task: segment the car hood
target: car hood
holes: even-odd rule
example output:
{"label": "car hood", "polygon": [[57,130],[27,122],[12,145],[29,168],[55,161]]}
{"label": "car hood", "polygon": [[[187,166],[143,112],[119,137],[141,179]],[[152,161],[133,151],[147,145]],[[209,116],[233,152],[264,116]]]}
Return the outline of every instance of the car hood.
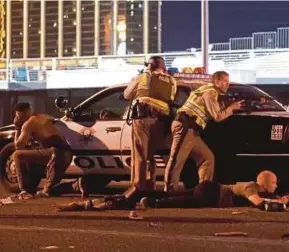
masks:
{"label": "car hood", "polygon": [[245,113],[245,112],[240,113],[236,113],[235,115],[248,116],[261,116],[276,117],[289,118],[289,112],[283,111],[260,111],[256,112]]}
{"label": "car hood", "polygon": [[13,130],[14,132],[15,128],[14,124],[9,124],[11,125],[5,125],[7,126],[0,127],[0,132],[10,131]]}

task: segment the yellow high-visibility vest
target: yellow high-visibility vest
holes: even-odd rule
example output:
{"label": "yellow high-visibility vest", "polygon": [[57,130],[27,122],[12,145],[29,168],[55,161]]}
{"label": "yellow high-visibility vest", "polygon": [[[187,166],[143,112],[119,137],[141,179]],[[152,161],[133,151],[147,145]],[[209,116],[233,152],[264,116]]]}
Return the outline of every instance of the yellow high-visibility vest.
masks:
{"label": "yellow high-visibility vest", "polygon": [[196,117],[196,123],[204,129],[210,119],[207,113],[206,114],[206,109],[204,104],[197,104],[196,101],[198,97],[203,95],[205,92],[210,91],[215,91],[216,93],[216,98],[215,96],[216,101],[217,101],[219,93],[218,91],[213,84],[209,84],[201,87],[191,92],[190,95],[184,104],[180,109],[178,109],[177,113],[184,112],[188,114],[189,116],[193,116]]}
{"label": "yellow high-visibility vest", "polygon": [[160,111],[167,116],[170,112],[169,104],[167,103],[171,101],[174,85],[175,84],[171,81],[171,77],[165,74],[155,74],[151,75],[151,74],[146,72],[141,75],[140,80],[138,86],[136,97],[139,101],[150,105]]}

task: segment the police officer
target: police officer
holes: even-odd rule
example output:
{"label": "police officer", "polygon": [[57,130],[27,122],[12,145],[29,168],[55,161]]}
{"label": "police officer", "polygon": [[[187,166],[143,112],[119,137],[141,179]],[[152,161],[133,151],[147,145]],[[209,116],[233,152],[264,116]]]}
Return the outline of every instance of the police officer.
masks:
{"label": "police officer", "polygon": [[240,109],[243,101],[234,102],[229,107],[221,109],[218,100],[218,96],[226,93],[226,92],[229,87],[229,74],[223,71],[218,71],[213,74],[212,79],[212,83],[201,87],[191,93],[184,105],[177,111],[176,117],[172,124],[171,131],[172,129],[173,140],[169,160],[165,172],[165,191],[170,192],[177,191],[181,172],[184,164],[190,154],[196,162],[198,167],[199,181],[200,182],[207,180],[211,181],[213,179],[214,167],[214,155],[208,147],[200,137],[200,132],[206,128],[208,121],[213,120],[217,122],[221,121],[233,114],[233,111]]}
{"label": "police officer", "polygon": [[163,57],[152,56],[146,64],[148,70],[131,80],[124,92],[124,98],[128,100],[134,100],[134,106],[132,112],[132,158],[131,165],[132,185],[124,194],[127,199],[129,199],[142,192],[153,191],[155,188],[155,166],[153,158],[159,144],[161,138],[164,137],[165,128],[165,121],[170,113],[170,105],[174,100],[177,88],[175,79],[171,76],[167,74]]}

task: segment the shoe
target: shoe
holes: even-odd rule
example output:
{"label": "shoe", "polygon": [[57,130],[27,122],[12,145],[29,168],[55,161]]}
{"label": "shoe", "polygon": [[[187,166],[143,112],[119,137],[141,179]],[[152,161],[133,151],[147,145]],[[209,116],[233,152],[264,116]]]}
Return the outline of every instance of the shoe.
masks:
{"label": "shoe", "polygon": [[153,198],[145,197],[143,197],[140,201],[139,205],[140,205],[141,208],[155,208],[156,206],[156,204],[157,200]]}
{"label": "shoe", "polygon": [[47,192],[41,191],[37,191],[36,196],[36,197],[40,197],[45,198],[49,197],[49,194]]}
{"label": "shoe", "polygon": [[33,198],[34,196],[26,191],[22,190],[24,191],[21,191],[18,195],[18,199],[21,200],[27,200]]}

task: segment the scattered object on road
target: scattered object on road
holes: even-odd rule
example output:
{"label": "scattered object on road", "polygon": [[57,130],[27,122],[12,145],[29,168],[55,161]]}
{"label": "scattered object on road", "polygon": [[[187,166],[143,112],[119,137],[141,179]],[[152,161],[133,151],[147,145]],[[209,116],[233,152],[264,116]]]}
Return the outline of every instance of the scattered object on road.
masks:
{"label": "scattered object on road", "polygon": [[69,246],[69,249],[74,249],[76,247],[72,246]]}
{"label": "scattered object on road", "polygon": [[244,214],[248,212],[243,211],[233,211],[232,214],[235,215]]}
{"label": "scattered object on road", "polygon": [[248,236],[248,233],[244,232],[219,232],[215,233],[215,236]]}
{"label": "scattered object on road", "polygon": [[143,219],[143,215],[142,217],[137,211],[130,211],[129,214],[129,219],[136,220],[142,220]]}
{"label": "scattered object on road", "polygon": [[281,237],[282,241],[283,240],[289,241],[289,233],[285,233],[287,234],[283,234]]}
{"label": "scattered object on road", "polygon": [[160,222],[150,222],[149,225],[149,227],[158,227],[158,228],[162,227],[162,223]]}
{"label": "scattered object on road", "polygon": [[6,197],[8,198],[0,199],[0,205],[4,205],[13,204],[15,203],[12,199],[11,197]]}
{"label": "scattered object on road", "polygon": [[45,249],[50,250],[55,249],[59,249],[59,247],[57,246],[48,246],[44,247],[39,248],[43,250]]}

